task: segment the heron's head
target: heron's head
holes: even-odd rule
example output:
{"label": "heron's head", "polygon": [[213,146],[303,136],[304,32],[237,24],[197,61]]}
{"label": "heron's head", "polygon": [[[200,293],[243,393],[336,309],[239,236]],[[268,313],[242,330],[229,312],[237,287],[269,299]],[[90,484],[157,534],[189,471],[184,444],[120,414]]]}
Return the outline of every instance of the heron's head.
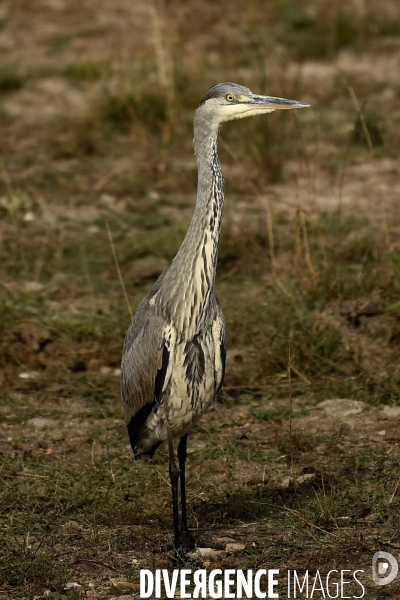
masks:
{"label": "heron's head", "polygon": [[272,112],[279,109],[292,109],[309,107],[309,104],[293,100],[253,94],[247,87],[229,82],[217,84],[210,88],[202,100],[198,109],[198,113],[202,113],[212,120],[217,127],[222,122],[250,116]]}

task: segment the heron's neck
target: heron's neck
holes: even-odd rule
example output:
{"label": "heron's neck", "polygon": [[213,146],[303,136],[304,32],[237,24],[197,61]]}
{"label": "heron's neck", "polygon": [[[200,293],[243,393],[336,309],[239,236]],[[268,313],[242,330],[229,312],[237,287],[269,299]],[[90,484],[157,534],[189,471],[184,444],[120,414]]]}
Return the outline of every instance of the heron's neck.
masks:
{"label": "heron's neck", "polygon": [[213,318],[210,314],[210,308],[213,298],[224,197],[224,183],[221,169],[217,153],[217,137],[218,131],[207,131],[197,128],[195,122],[195,136],[194,143],[196,154],[198,170],[198,186],[196,203],[193,216],[190,225],[183,242],[168,271],[168,279],[171,278],[172,297],[174,298],[170,306],[171,313],[175,314],[181,328],[195,333],[204,319]]}

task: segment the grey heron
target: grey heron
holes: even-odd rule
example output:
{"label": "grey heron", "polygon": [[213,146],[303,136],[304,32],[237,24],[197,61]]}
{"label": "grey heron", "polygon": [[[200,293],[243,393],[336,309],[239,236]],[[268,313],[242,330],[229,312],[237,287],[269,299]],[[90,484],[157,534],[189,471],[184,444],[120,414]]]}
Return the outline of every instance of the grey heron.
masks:
{"label": "grey heron", "polygon": [[[187,523],[185,477],[188,432],[192,426],[213,403],[221,389],[224,377],[227,338],[224,317],[215,290],[215,280],[224,198],[224,182],[217,152],[217,138],[221,122],[272,112],[277,109],[292,109],[308,107],[306,103],[285,99],[254,94],[246,87],[233,83],[219,83],[210,88],[196,111],[194,121],[194,147],[198,170],[197,196],[193,217],[183,242],[171,264],[161,275],[138,307],[126,335],[123,351],[121,370],[121,393],[130,441],[136,460],[151,457],[163,441],[169,441],[169,470],[172,492],[175,551],[180,547],[178,486],[180,481],[181,495],[182,541],[186,549],[191,541]],[[173,440],[180,437],[177,452],[179,467],[175,463]]]}

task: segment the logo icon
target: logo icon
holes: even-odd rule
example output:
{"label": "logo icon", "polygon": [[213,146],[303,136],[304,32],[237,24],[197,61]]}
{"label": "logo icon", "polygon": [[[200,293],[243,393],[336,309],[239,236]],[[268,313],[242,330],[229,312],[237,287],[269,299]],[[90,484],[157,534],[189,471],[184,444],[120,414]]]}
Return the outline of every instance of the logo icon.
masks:
{"label": "logo icon", "polygon": [[376,585],[386,585],[392,582],[396,577],[398,573],[398,565],[397,561],[394,556],[387,552],[379,551],[374,554],[372,564],[372,576],[373,580]]}

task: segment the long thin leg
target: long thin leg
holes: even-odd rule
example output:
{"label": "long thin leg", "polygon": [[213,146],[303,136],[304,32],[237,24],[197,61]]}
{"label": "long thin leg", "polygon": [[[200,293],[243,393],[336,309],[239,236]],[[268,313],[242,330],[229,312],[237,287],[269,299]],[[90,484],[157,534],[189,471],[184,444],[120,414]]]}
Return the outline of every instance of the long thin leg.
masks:
{"label": "long thin leg", "polygon": [[172,491],[173,513],[174,528],[175,550],[178,551],[180,545],[179,534],[179,523],[178,500],[178,492],[179,470],[177,466],[175,461],[173,444],[171,435],[168,439],[169,451],[169,472],[171,484]]}
{"label": "long thin leg", "polygon": [[184,534],[189,534],[187,522],[186,495],[185,467],[185,463],[187,455],[187,445],[188,433],[181,438],[179,443],[177,452],[179,464],[180,481],[181,493],[181,500],[182,522],[183,530]]}

